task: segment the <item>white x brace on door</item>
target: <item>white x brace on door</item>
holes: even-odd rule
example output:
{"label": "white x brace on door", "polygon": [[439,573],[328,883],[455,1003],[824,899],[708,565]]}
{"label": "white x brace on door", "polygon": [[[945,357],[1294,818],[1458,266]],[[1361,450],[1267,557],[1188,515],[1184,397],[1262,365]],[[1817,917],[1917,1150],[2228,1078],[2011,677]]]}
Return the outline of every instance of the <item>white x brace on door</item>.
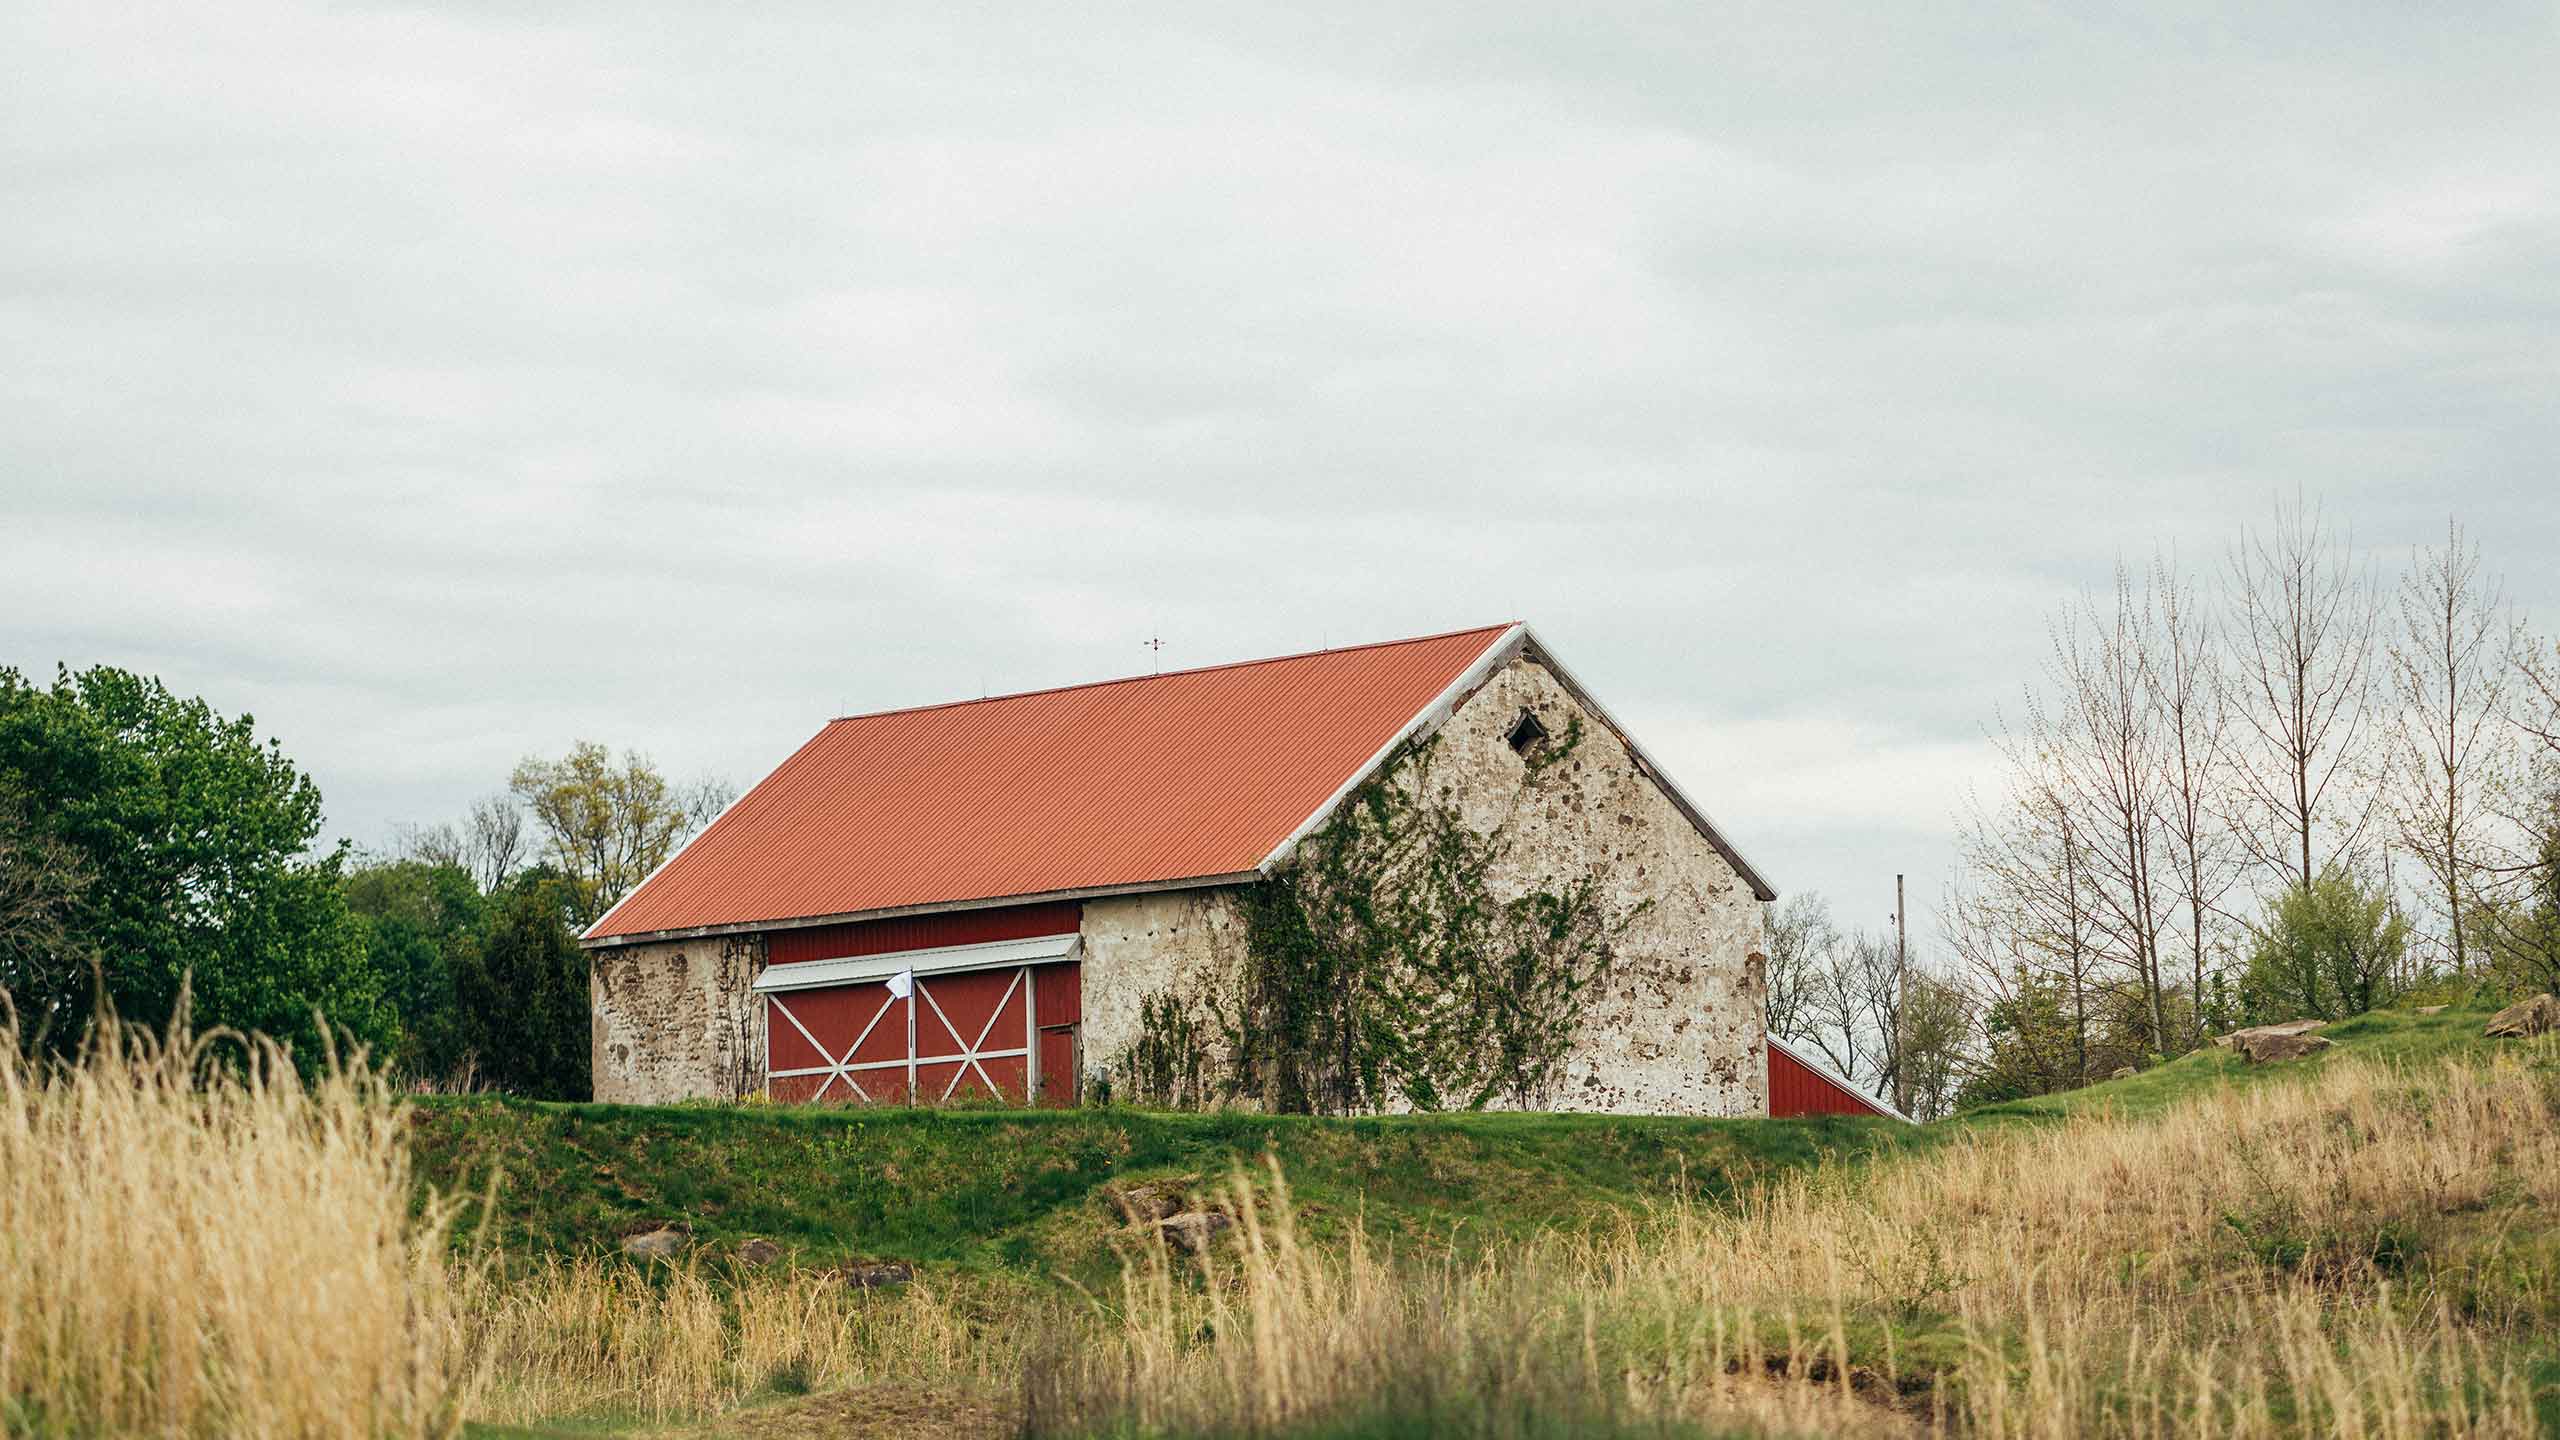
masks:
{"label": "white x brace on door", "polygon": [[[772,966],[755,983],[766,1004],[767,1094],[782,1100],[937,1104],[968,1097],[1027,1104],[1039,1093],[1041,1048],[1035,966],[1072,958],[1078,938],[1066,935]],[[896,995],[890,978],[903,973],[914,977],[908,994]]]}

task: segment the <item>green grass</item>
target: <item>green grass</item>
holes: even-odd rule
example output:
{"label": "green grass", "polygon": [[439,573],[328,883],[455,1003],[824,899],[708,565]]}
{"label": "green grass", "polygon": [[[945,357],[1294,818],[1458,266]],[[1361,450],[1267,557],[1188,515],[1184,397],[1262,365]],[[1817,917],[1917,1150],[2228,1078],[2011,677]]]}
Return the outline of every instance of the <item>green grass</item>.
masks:
{"label": "green grass", "polygon": [[2253,1066],[2228,1049],[2213,1045],[2129,1077],[2045,1096],[1978,1108],[1932,1129],[2055,1119],[2100,1112],[2131,1116],[2154,1114],[2192,1096],[2218,1087],[2303,1076],[2346,1055],[2417,1067],[2475,1054],[2490,1044],[2480,1033],[2495,1005],[2458,1005],[2432,1016],[2406,1011],[2378,1011],[2332,1024],[2317,1033],[2333,1042],[2333,1048],[2299,1060]]}
{"label": "green grass", "polygon": [[450,1193],[481,1191],[493,1169],[501,1176],[490,1236],[514,1256],[609,1249],[634,1227],[678,1219],[692,1226],[697,1248],[728,1249],[750,1237],[768,1238],[815,1264],[860,1258],[1046,1273],[1101,1261],[1115,1214],[1105,1187],[1159,1177],[1193,1176],[1210,1185],[1270,1154],[1283,1164],[1303,1221],[1319,1236],[1357,1215],[1373,1235],[1402,1246],[1604,1223],[1625,1209],[1683,1193],[1713,1199],[1772,1174],[1907,1141],[1896,1122],[1844,1118],[1788,1122],[1515,1114],[1345,1119],[1137,1111],[825,1110],[756,1106],[619,1107],[472,1097],[421,1102],[414,1145],[422,1180]]}
{"label": "green grass", "polygon": [[1282,1163],[1307,1228],[1321,1239],[1356,1215],[1374,1237],[1410,1249],[1609,1223],[1625,1211],[1681,1194],[1713,1200],[1786,1171],[1927,1145],[1981,1126],[2044,1122],[2087,1112],[2145,1115],[2214,1086],[2283,1080],[2352,1054],[2419,1064],[2477,1049],[2486,1008],[2429,1015],[2374,1013],[2327,1029],[2337,1048],[2305,1060],[2253,1067],[2218,1047],[2084,1090],[1984,1108],[1930,1127],[1843,1117],[1783,1121],[1491,1114],[1346,1119],[1141,1111],[833,1110],[757,1105],[605,1106],[473,1097],[421,1101],[414,1144],[422,1183],[473,1194],[501,1173],[490,1235],[513,1257],[609,1251],[633,1228],[676,1219],[692,1226],[698,1250],[721,1254],[750,1237],[768,1237],[810,1264],[877,1258],[984,1271],[1091,1274],[1105,1264],[1118,1215],[1104,1195],[1113,1183],[1193,1174],[1209,1185],[1272,1154]]}

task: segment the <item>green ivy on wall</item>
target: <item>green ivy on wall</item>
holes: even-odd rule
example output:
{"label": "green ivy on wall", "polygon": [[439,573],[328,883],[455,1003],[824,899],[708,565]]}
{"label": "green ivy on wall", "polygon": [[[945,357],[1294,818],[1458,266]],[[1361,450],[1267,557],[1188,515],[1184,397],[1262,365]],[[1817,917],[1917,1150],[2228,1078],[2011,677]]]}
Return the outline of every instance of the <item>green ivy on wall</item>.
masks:
{"label": "green ivy on wall", "polygon": [[1421,1110],[1479,1108],[1498,1100],[1533,1106],[1549,1100],[1612,944],[1644,908],[1608,915],[1602,873],[1504,898],[1492,884],[1514,853],[1513,819],[1583,742],[1580,717],[1530,751],[1507,815],[1489,831],[1472,827],[1431,776],[1436,740],[1397,752],[1268,878],[1239,890],[1243,952],[1181,996],[1165,991],[1144,1000],[1140,1036],[1120,1066],[1127,1099],[1188,1106],[1238,1099],[1278,1112],[1356,1114],[1400,1103]]}

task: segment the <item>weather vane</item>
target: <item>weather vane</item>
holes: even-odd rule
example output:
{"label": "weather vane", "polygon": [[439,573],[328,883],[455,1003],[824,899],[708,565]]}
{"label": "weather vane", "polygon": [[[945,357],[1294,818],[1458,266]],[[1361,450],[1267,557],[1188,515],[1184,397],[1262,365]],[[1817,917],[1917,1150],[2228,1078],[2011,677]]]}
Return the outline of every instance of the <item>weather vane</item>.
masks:
{"label": "weather vane", "polygon": [[1160,674],[1161,666],[1161,651],[1165,643],[1159,633],[1154,633],[1146,640],[1141,643],[1153,653],[1156,671]]}

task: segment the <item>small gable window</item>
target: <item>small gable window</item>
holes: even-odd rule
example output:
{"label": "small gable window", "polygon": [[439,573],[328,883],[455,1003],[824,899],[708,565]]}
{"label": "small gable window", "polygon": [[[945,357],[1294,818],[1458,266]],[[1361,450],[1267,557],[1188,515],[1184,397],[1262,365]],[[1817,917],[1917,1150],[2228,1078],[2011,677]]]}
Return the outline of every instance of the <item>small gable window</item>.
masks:
{"label": "small gable window", "polygon": [[1511,748],[1517,753],[1525,755],[1534,747],[1549,737],[1549,733],[1533,712],[1524,709],[1508,733],[1507,740]]}

